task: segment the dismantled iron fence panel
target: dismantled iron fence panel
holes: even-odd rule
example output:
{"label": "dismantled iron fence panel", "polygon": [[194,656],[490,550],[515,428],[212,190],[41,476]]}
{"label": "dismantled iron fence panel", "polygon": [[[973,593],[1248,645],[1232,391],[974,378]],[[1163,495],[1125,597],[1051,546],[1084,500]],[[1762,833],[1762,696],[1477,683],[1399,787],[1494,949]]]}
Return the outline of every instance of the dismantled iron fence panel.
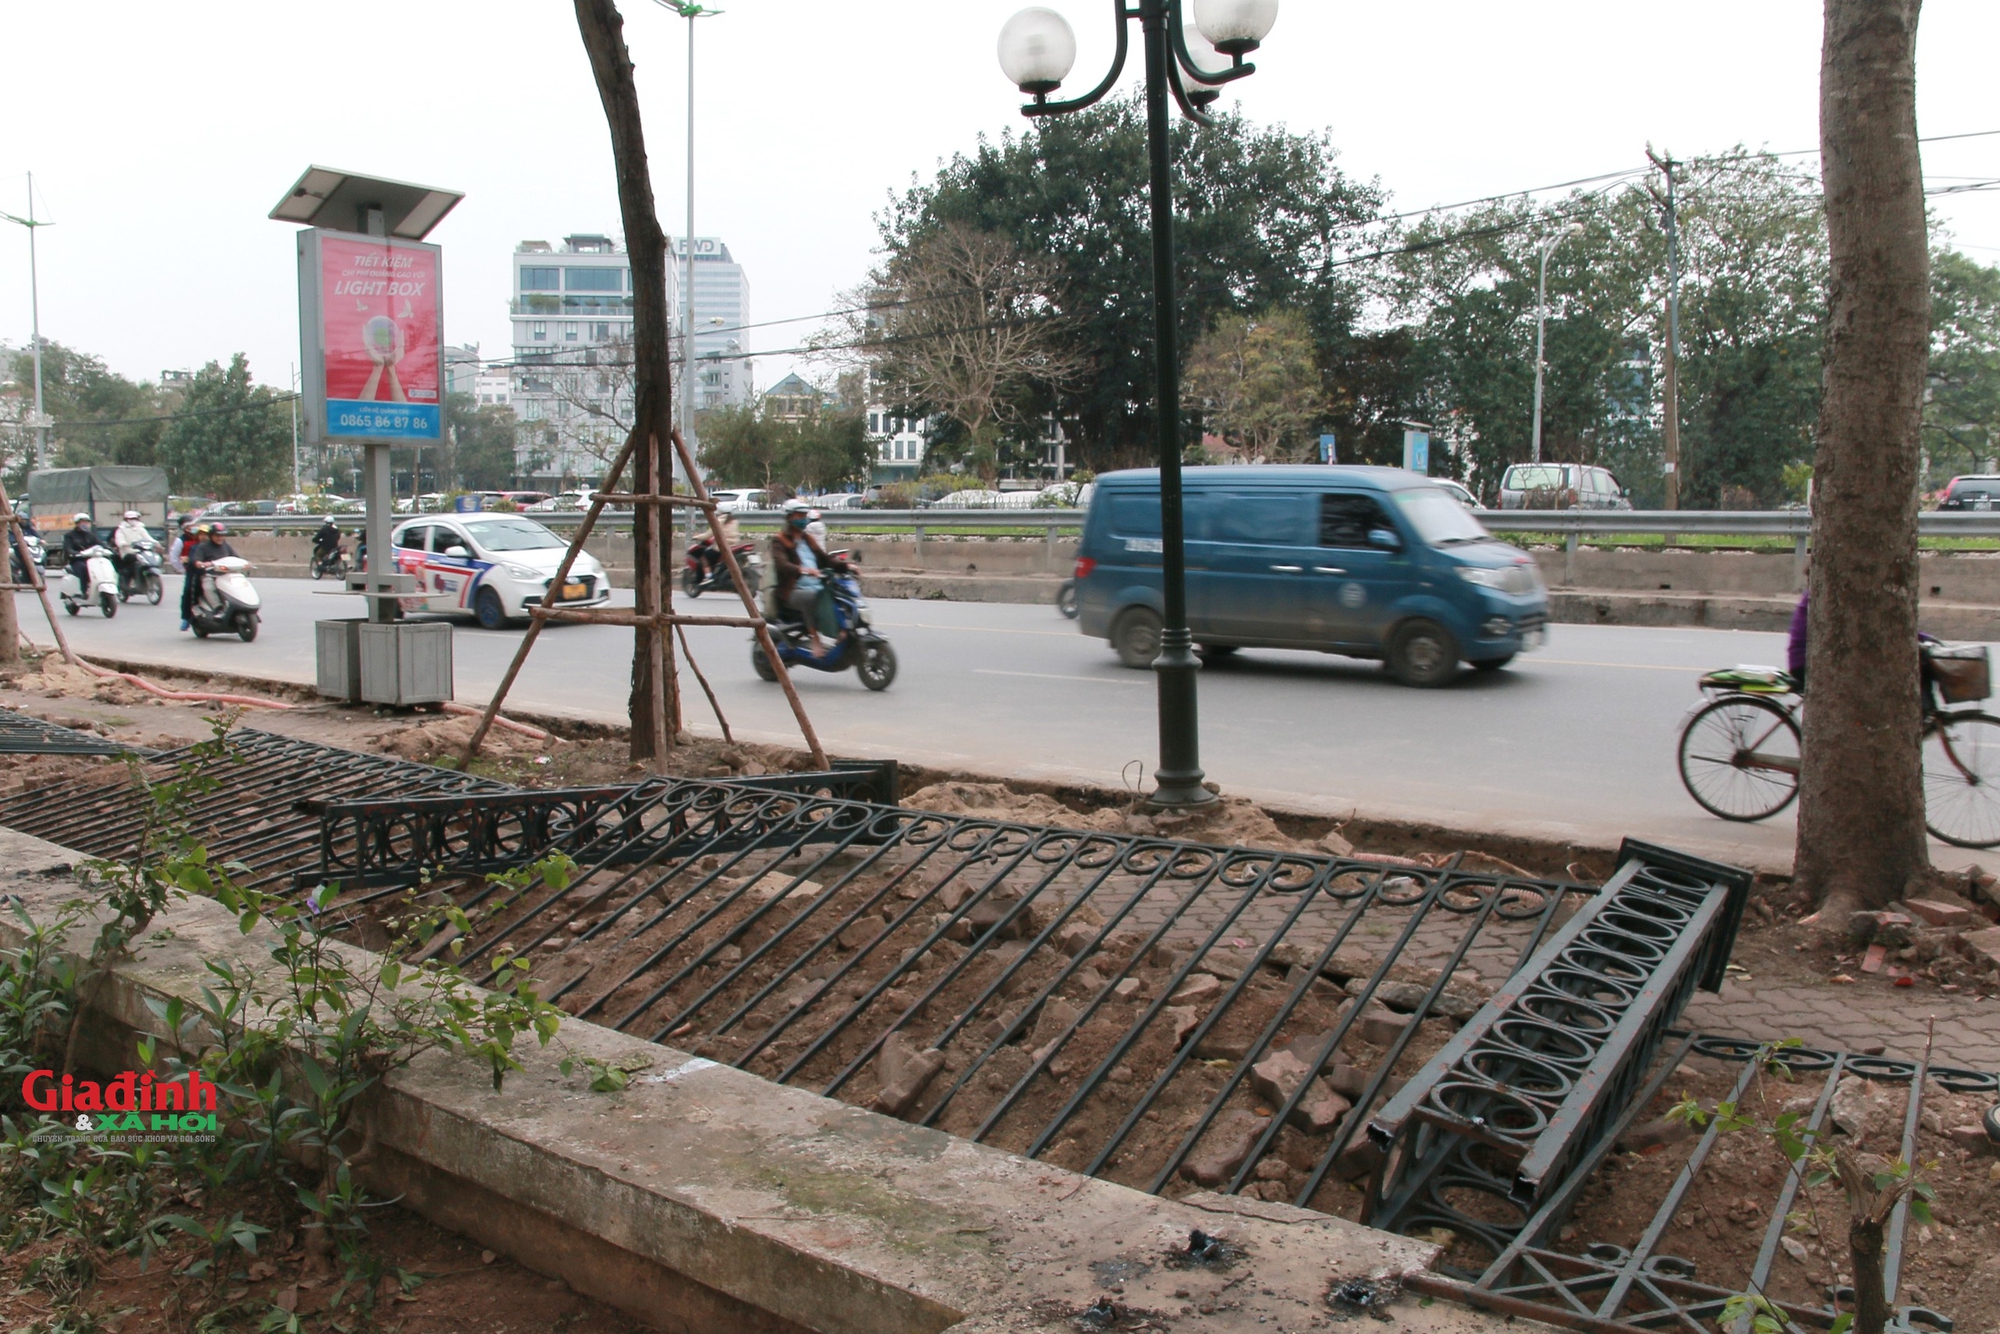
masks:
{"label": "dismantled iron fence panel", "polygon": [[[228,758],[200,765],[211,788],[192,797],[186,818],[215,860],[241,862],[251,868],[245,882],[262,887],[289,884],[293,872],[319,854],[322,842],[319,816],[296,808],[303,798],[332,801],[372,796],[445,794],[494,796],[515,791],[507,784],[385,756],[367,755],[250,729],[231,731]],[[81,782],[72,780],[0,798],[0,824],[94,856],[114,858],[130,855],[148,817],[148,800],[131,782]],[[152,757],[146,772],[155,781],[170,778],[194,761],[191,746]]]}
{"label": "dismantled iron fence panel", "polygon": [[[571,1013],[902,1117],[1152,1191],[1209,1187],[1340,1211],[1381,1154],[1363,1135],[1368,1111],[1396,1092],[1547,942],[1578,943],[1640,909],[1638,890],[1605,897],[1592,887],[1469,870],[1184,843],[1111,831],[1030,826],[728,783],[661,780],[569,810],[551,841],[577,863],[560,893],[539,881],[469,885],[460,901],[479,925],[460,962],[483,969],[526,955],[549,995]],[[1694,882],[1693,865],[1725,888],[1667,923],[1676,986],[1719,976],[1741,908],[1737,873],[1634,843],[1614,885]],[[1622,1109],[1630,1080],[1607,1087],[1611,1112],[1582,1118],[1543,1170],[1556,1181],[1604,1116]],[[341,831],[340,846],[408,849],[406,876],[438,847],[432,835],[385,840]],[[420,813],[382,801],[362,814],[406,821]],[[1660,1037],[1652,1024],[1623,1045],[1640,1054]]]}
{"label": "dismantled iron fence panel", "polygon": [[88,732],[40,720],[9,709],[0,708],[0,754],[117,755],[131,753],[146,756],[154,752]]}
{"label": "dismantled iron fence panel", "polygon": [[[1518,1220],[1570,1177],[1573,1166],[1630,1105],[1697,984],[1717,990],[1750,883],[1747,873],[1628,841],[1615,875],[1514,974],[1374,1119],[1368,1133],[1387,1159],[1370,1192],[1369,1223],[1387,1230],[1412,1233],[1436,1227],[1487,1240],[1496,1253],[1512,1237],[1506,1218]],[[1497,1199],[1477,1218],[1451,1202],[1468,1191]]]}
{"label": "dismantled iron fence panel", "polygon": [[[1954,1067],[1761,1043],[1736,1038],[1680,1034],[1640,1096],[1492,1257],[1482,1272],[1422,1277],[1412,1286],[1471,1304],[1585,1331],[1712,1330],[1728,1302],[1743,1292],[1770,1293],[1775,1259],[1794,1219],[1803,1183],[1799,1166],[1783,1174],[1764,1211],[1761,1243],[1746,1273],[1701,1276],[1691,1260],[1665,1252],[1662,1244],[1722,1134],[1722,1122],[1711,1119],[1632,1246],[1581,1238],[1558,1250],[1557,1235],[1597,1168],[1687,1053],[1742,1063],[1727,1100],[1740,1101],[1760,1071],[1769,1071],[1799,1091],[1787,1105],[1808,1105],[1795,1131],[1810,1145],[1827,1136],[1836,1089],[1850,1077],[1908,1088],[1899,1143],[1903,1162],[1917,1161],[1917,1137],[1927,1091],[1993,1096],[2000,1091],[2000,1075]],[[1884,1294],[1895,1316],[1890,1327],[1911,1334],[1950,1334],[1953,1318],[1919,1304],[1900,1302],[1908,1215],[1907,1199],[1895,1208],[1884,1244]],[[1794,1330],[1826,1329],[1854,1305],[1852,1288],[1838,1288],[1817,1303],[1771,1298]],[[1732,1191],[1747,1189],[1744,1180],[1732,1178]]]}

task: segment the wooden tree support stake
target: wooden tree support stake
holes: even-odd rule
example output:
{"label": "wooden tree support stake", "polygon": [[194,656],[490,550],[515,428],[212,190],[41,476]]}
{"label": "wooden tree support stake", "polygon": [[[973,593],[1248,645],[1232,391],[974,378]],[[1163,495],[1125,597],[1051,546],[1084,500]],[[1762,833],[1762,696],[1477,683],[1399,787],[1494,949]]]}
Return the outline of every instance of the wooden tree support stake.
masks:
{"label": "wooden tree support stake", "polygon": [[[695,491],[693,498],[647,491],[597,493],[548,587],[560,591],[605,506],[613,502],[693,509],[703,514],[745,609],[744,617],[684,616],[673,613],[671,587],[659,576],[657,544],[643,558],[652,562],[653,587],[666,589],[664,610],[644,607],[634,609],[570,608],[545,603],[530,609],[530,625],[504,677],[466,745],[462,761],[468,766],[480,749],[542,629],[552,621],[656,628],[653,644],[655,757],[662,764],[667,753],[665,645],[671,633],[678,631],[683,649],[688,648],[683,626],[700,625],[751,628],[776,674],[816,767],[827,769],[829,762],[764,619],[751,596],[735,554],[723,537],[714,502],[709,496],[684,442],[676,429],[670,438]],[[639,434],[635,428],[606,474],[614,481],[621,477],[636,448]],[[728,740],[734,740],[713,691],[696,666],[695,673]],[[651,453],[659,477],[634,479],[637,486],[657,488],[672,470],[661,462],[657,442]]]}
{"label": "wooden tree support stake", "polygon": [[57,646],[66,662],[72,666],[82,666],[70,646],[55,613],[41,569],[34,561],[3,482],[0,482],[0,527],[4,527],[8,543],[17,551],[22,564],[29,573],[32,582],[27,586],[37,592]]}

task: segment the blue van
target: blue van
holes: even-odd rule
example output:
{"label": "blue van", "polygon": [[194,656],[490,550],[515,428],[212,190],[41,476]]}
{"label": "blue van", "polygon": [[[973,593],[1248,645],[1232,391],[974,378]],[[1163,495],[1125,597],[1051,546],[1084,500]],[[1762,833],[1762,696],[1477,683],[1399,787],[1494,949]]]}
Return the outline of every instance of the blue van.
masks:
{"label": "blue van", "polygon": [[[1434,687],[1452,680],[1461,660],[1491,671],[1544,642],[1547,595],[1531,557],[1495,538],[1449,494],[1419,474],[1392,468],[1336,466],[1191,467],[1182,474],[1189,624],[1202,658],[1211,663],[1243,646],[1306,649],[1385,661],[1401,682]],[[1126,666],[1149,667],[1157,656],[1163,609],[1160,487],[1157,469],[1102,474],[1090,503],[1076,570],[1082,633],[1108,640]]]}

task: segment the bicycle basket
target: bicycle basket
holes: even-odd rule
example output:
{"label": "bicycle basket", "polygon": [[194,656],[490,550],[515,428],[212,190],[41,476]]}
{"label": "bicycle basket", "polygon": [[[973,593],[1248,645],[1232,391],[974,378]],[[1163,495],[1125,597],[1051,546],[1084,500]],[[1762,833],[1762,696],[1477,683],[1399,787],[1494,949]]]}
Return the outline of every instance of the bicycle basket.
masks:
{"label": "bicycle basket", "polygon": [[1957,704],[1984,700],[1991,695],[1991,674],[1987,647],[1981,645],[1934,646],[1927,650],[1927,656],[1941,696],[1946,703]]}

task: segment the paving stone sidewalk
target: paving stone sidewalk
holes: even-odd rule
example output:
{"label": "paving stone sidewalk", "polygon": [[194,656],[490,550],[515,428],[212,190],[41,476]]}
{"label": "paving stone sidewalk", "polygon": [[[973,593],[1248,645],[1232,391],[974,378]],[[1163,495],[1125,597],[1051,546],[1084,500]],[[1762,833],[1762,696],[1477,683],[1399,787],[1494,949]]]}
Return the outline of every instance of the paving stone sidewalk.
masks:
{"label": "paving stone sidewalk", "polygon": [[1774,985],[1753,978],[1747,982],[1731,978],[1718,996],[1699,992],[1684,1012],[1683,1025],[1705,1031],[1768,1041],[1796,1037],[1813,1047],[1859,1053],[1881,1043],[1886,1055],[1915,1060],[1923,1054],[1928,1020],[1937,1019],[1933,1062],[1989,1072],[2000,1071],[2000,1001],[1941,993],[1927,988],[1898,990],[1871,978],[1854,984]]}

